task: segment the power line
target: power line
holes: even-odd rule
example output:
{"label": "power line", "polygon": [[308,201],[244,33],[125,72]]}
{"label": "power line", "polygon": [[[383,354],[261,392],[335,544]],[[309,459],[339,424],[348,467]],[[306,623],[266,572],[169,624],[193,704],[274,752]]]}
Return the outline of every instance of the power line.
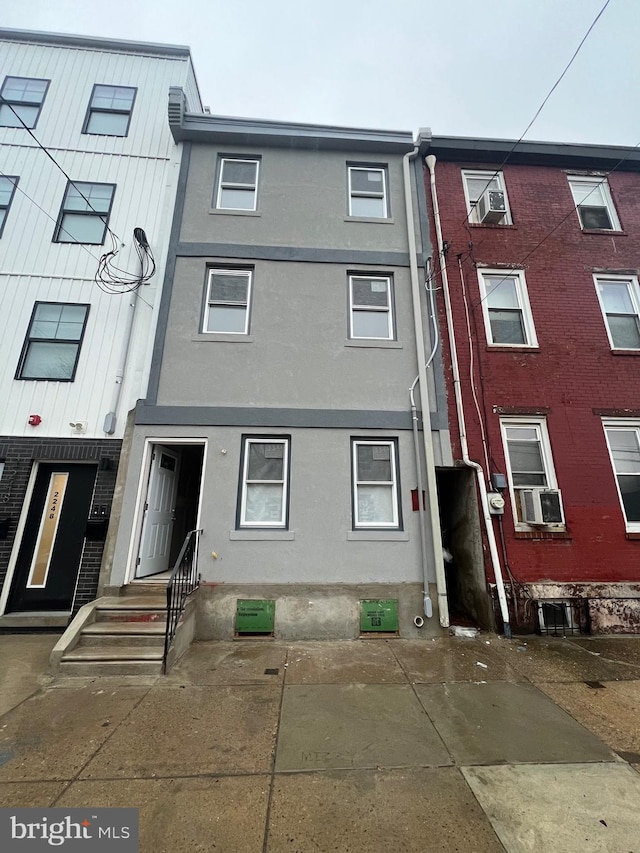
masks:
{"label": "power line", "polygon": [[[108,220],[103,212],[95,210],[88,198],[81,192],[76,183],[67,173],[48,150],[37,138],[30,127],[27,125],[11,103],[7,101],[4,97],[0,95],[0,103],[6,105],[21,123],[39,147],[62,173],[87,204],[91,211],[99,217],[104,224],[107,230],[112,236],[113,239],[121,242],[119,237],[112,231],[108,224]],[[78,183],[85,183],[81,181]]]}
{"label": "power line", "polygon": [[566,66],[547,94],[524,131],[508,152],[501,164],[488,181],[477,200],[470,205],[470,209],[464,221],[467,222],[471,213],[475,208],[479,200],[492,182],[502,170],[519,144],[522,142],[527,133],[535,122],[551,96],[567,73],[590,34],[612,0],[607,0],[604,4],[592,22]]}

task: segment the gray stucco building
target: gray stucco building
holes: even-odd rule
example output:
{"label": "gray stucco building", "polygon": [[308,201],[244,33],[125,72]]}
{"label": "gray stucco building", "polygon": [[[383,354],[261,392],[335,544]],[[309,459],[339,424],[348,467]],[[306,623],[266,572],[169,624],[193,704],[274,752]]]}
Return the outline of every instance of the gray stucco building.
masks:
{"label": "gray stucco building", "polygon": [[[184,147],[148,395],[138,404],[126,447],[129,468],[123,481],[119,529],[106,588],[165,579],[189,530],[200,530],[197,561],[202,580],[199,593],[198,636],[232,637],[238,598],[275,600],[275,636],[297,638],[358,636],[361,600],[397,599],[401,636],[416,635],[415,616],[431,617],[431,624],[448,624],[435,470],[452,464],[441,363],[434,342],[433,302],[425,285],[430,254],[421,159],[409,133],[300,125],[186,113],[182,90],[171,89],[168,119],[174,139]],[[425,493],[425,511],[417,509],[419,490]]]}

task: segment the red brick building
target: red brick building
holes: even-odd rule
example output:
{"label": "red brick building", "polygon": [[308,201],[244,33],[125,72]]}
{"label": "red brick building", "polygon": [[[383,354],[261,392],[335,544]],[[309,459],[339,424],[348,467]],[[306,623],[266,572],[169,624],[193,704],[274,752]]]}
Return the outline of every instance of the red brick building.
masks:
{"label": "red brick building", "polygon": [[482,601],[472,560],[482,561],[495,604],[498,624],[515,631],[538,626],[544,631],[637,632],[640,628],[640,180],[640,151],[628,148],[525,142],[514,148],[509,141],[435,137],[422,144],[433,246],[432,286],[436,288],[455,465],[474,462],[482,466],[476,480],[479,527],[462,520],[461,505],[473,512],[476,496],[444,483],[441,494],[447,544],[454,557],[449,579],[454,604],[482,621]]}

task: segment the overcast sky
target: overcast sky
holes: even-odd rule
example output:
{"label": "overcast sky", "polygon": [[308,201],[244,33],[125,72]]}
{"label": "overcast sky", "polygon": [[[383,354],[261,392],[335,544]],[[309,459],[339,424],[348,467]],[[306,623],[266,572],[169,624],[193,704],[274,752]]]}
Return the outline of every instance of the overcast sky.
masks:
{"label": "overcast sky", "polygon": [[[316,4],[303,0],[136,0],[3,0],[2,26],[188,45],[191,49],[203,101],[216,114],[413,131],[429,126],[435,134],[518,139],[606,0],[320,0]],[[612,0],[575,61],[526,138],[556,141],[636,145],[640,140],[640,0]]]}

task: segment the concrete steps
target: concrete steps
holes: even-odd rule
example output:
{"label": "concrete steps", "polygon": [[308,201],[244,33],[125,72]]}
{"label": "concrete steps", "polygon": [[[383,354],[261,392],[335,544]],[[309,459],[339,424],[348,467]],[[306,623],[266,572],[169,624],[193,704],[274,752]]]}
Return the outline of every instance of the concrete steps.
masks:
{"label": "concrete steps", "polygon": [[[56,674],[74,676],[110,676],[161,675],[162,669],[166,624],[166,588],[152,585],[144,585],[137,588],[126,587],[120,595],[105,596],[87,605],[81,609],[53,651],[51,657],[51,671]],[[195,601],[190,599],[181,618],[168,659],[168,667],[185,652],[193,638],[195,626]]]}

